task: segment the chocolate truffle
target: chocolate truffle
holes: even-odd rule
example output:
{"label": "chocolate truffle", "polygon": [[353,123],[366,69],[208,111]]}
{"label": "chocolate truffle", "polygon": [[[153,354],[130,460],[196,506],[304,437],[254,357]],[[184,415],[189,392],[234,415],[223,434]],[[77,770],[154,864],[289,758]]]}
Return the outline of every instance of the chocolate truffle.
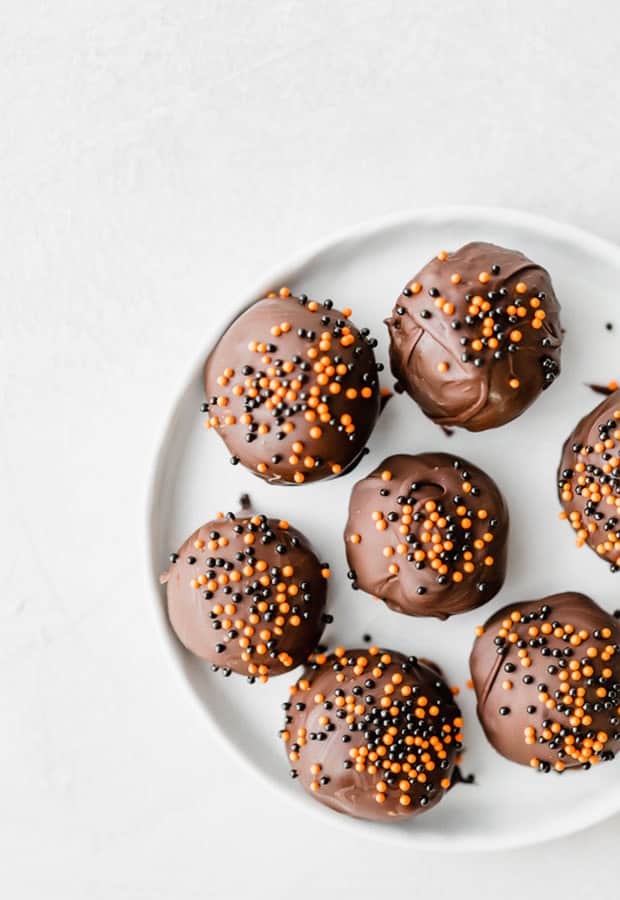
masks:
{"label": "chocolate truffle", "polygon": [[567,592],[501,609],[479,630],[469,661],[478,703],[478,716],[488,739],[498,752],[510,760],[545,772],[577,767],[586,768],[612,758],[620,746],[620,623],[588,597],[579,593]]}
{"label": "chocolate truffle", "polygon": [[367,329],[358,330],[349,319],[351,309],[335,310],[331,300],[312,301],[302,294],[296,298],[285,288],[253,304],[230,325],[208,358],[205,369],[207,427],[217,430],[232,455],[231,463],[240,462],[262,478],[274,484],[299,484],[339,475],[353,467],[362,456],[380,409],[379,369],[373,351],[376,341],[369,337]]}
{"label": "chocolate truffle", "polygon": [[618,389],[583,418],[565,442],[558,471],[558,492],[564,511],[559,515],[569,521],[576,534],[577,547],[587,544],[603,559],[610,563],[611,571],[616,572],[620,564],[620,393]]}
{"label": "chocolate truffle", "polygon": [[167,585],[168,614],[173,629],[185,647],[228,675],[231,671],[247,675],[249,680],[266,682],[268,677],[288,671],[305,661],[316,646],[326,621],[324,614],[329,569],[316,558],[304,536],[286,522],[260,515],[235,516],[230,513],[202,526],[189,537],[177,553],[171,555],[171,568],[159,579]]}
{"label": "chocolate truffle", "polygon": [[488,243],[473,242],[452,253],[441,252],[409,282],[396,302],[392,317],[386,320],[390,335],[390,357],[392,371],[398,381],[433,421],[444,426],[461,426],[473,432],[503,425],[521,414],[559,374],[561,335],[558,304],[548,272],[521,253]]}
{"label": "chocolate truffle", "polygon": [[360,818],[391,821],[418,814],[435,806],[451,786],[456,758],[461,746],[463,721],[450,689],[435,669],[411,656],[373,647],[348,650],[338,648],[330,655],[318,654],[291,690],[290,701],[284,704],[287,713],[282,733],[291,766],[291,774],[318,800],[336,811]]}
{"label": "chocolate truffle", "polygon": [[492,479],[472,463],[445,453],[424,453],[416,455],[396,455],[387,458],[368,476],[357,483],[352,491],[344,537],[352,584],[380,598],[394,611],[414,616],[433,616],[441,619],[476,608],[492,598],[500,589],[504,581],[509,517],[502,495]]}

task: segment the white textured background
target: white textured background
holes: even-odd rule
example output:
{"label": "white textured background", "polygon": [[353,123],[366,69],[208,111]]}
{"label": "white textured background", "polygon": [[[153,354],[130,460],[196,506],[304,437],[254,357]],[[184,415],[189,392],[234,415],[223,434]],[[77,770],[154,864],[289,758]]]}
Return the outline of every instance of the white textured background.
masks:
{"label": "white textured background", "polygon": [[620,240],[617,173],[620,88],[616,2],[457,2],[177,0],[166,3],[143,0],[8,0],[0,3],[0,480],[2,580],[0,599],[0,894],[8,900],[317,898],[352,892],[361,898],[381,896],[516,898],[576,891],[574,860],[579,858],[589,894],[604,897],[620,836],[619,820],[542,849],[460,859],[394,851],[297,816],[232,760],[208,729],[169,663],[151,617],[143,567],[144,482],[159,429],[180,380],[209,329],[210,309],[238,297],[266,268],[329,231],[395,209],[459,203],[512,205],[576,223]]}

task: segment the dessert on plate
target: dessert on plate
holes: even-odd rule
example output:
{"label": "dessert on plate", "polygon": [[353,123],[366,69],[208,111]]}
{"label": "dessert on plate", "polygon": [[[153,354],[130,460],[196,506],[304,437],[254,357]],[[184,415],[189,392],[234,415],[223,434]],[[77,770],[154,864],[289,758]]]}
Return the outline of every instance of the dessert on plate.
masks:
{"label": "dessert on plate", "polygon": [[386,322],[390,337],[390,358],[392,371],[398,382],[433,421],[444,426],[460,426],[474,432],[503,425],[521,414],[559,376],[562,335],[559,317],[560,308],[548,272],[519,252],[484,242],[471,242],[453,253],[439,252],[405,287]]}
{"label": "dessert on plate", "polygon": [[586,769],[613,758],[620,746],[620,623],[583,593],[567,592],[504,607],[479,628],[470,659],[471,672],[476,693],[478,716],[488,739],[498,752],[510,760],[546,772],[578,767]]}
{"label": "dessert on plate", "polygon": [[315,301],[302,294],[294,297],[286,287],[254,303],[227,328],[206,361],[204,374],[206,426],[219,434],[230,452],[232,464],[240,463],[272,484],[296,485],[338,476],[350,470],[362,456],[380,410],[380,390],[378,373],[382,367],[376,362],[373,348],[377,344],[366,329],[359,329],[350,321],[351,309],[336,310],[331,300]]}
{"label": "dessert on plate", "polygon": [[462,745],[462,717],[451,691],[435,667],[415,657],[375,647],[345,650],[341,647],[328,654],[318,654],[306,667],[302,675],[292,687],[289,699],[284,705],[286,713],[284,728],[281,732],[291,767],[290,772],[316,800],[339,812],[363,819],[394,821],[417,815],[435,806],[452,785],[457,757]]}
{"label": "dessert on plate", "polygon": [[159,579],[166,584],[168,614],[173,630],[186,648],[228,675],[232,672],[246,675],[250,681],[266,682],[269,677],[289,671],[306,660],[317,645],[326,623],[325,606],[329,568],[319,560],[302,534],[285,521],[251,513],[237,516],[230,513],[204,524],[190,536],[176,553],[171,554],[169,568]]}
{"label": "dessert on plate", "polygon": [[349,504],[349,513],[344,535],[347,558],[353,585],[383,600],[392,610],[414,616],[434,616],[441,619],[476,608],[491,599],[500,589],[504,581],[509,518],[507,507],[495,482],[475,465],[459,457],[444,453],[422,453],[415,455],[398,454],[387,458],[372,472],[354,485]]}
{"label": "dessert on plate", "polygon": [[563,510],[561,517],[567,520],[574,529],[578,548],[587,545],[609,564],[612,571],[617,571],[620,558],[620,390],[616,390],[585,416],[580,421],[564,443],[558,474],[558,491]]}

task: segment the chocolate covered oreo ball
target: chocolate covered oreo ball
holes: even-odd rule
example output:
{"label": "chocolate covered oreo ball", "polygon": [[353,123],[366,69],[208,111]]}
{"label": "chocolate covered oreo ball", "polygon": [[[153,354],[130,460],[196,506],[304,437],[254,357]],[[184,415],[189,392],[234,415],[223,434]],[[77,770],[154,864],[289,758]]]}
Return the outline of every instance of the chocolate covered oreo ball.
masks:
{"label": "chocolate covered oreo ball", "polygon": [[171,555],[171,567],[160,579],[167,584],[168,614],[172,627],[185,647],[228,675],[232,672],[247,675],[249,680],[267,681],[268,677],[288,671],[306,660],[317,644],[323,630],[328,567],[320,562],[302,535],[287,523],[261,515],[235,516],[231,513],[202,526],[189,537],[177,553]]}
{"label": "chocolate covered oreo ball", "polygon": [[302,295],[295,297],[285,288],[253,304],[230,325],[209,357],[205,369],[207,427],[218,432],[231,453],[231,463],[240,462],[257,475],[274,484],[300,484],[340,475],[355,465],[363,453],[380,409],[379,368],[373,351],[376,341],[369,337],[367,329],[358,330],[349,319],[350,310],[335,310],[331,300],[317,302]]}
{"label": "chocolate covered oreo ball", "polygon": [[424,453],[416,455],[395,455],[384,460],[379,467],[355,485],[351,495],[344,537],[352,584],[383,600],[394,611],[414,616],[433,616],[441,619],[473,609],[491,599],[500,589],[504,581],[509,517],[502,495],[492,479],[472,463],[445,453]]}
{"label": "chocolate covered oreo ball", "polygon": [[574,530],[578,548],[586,545],[596,552],[601,559],[608,562],[615,573],[620,565],[620,391],[615,391],[582,419],[565,442],[558,471],[558,491],[563,510],[561,517],[567,519]]}
{"label": "chocolate covered oreo ball", "polygon": [[487,737],[496,750],[510,760],[546,772],[578,767],[586,769],[614,757],[620,746],[620,623],[588,597],[579,593],[567,592],[504,608],[493,616],[478,633],[470,659],[471,670],[478,703],[478,715]]}
{"label": "chocolate covered oreo ball", "polygon": [[560,372],[561,333],[558,302],[548,273],[521,253],[488,243],[473,242],[452,253],[441,252],[409,282],[397,300],[391,317],[386,320],[390,335],[390,358],[393,375],[433,421],[444,426],[460,426],[474,432],[503,425],[521,414],[551,384]]}
{"label": "chocolate covered oreo ball", "polygon": [[463,721],[450,689],[435,670],[414,657],[373,647],[361,650],[338,648],[331,654],[317,656],[291,690],[282,737],[285,743],[291,767],[291,776],[299,779],[305,789],[320,802],[339,812],[360,818],[393,821],[416,815],[435,806],[451,786],[456,758],[461,746]]}

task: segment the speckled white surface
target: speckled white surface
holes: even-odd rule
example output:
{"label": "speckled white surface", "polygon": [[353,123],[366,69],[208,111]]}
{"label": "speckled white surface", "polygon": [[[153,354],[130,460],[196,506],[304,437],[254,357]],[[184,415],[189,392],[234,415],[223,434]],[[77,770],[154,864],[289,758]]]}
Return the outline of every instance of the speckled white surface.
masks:
{"label": "speckled white surface", "polygon": [[350,890],[369,898],[392,889],[436,897],[516,898],[553,884],[555,896],[573,890],[577,856],[590,893],[604,892],[620,836],[618,820],[542,849],[463,858],[396,852],[363,838],[352,840],[315,817],[300,818],[229,756],[205,725],[172,668],[151,617],[141,541],[145,478],[163,416],[209,324],[212,309],[239,295],[277,261],[332,230],[399,208],[458,203],[508,204],[585,226],[611,239],[620,239],[615,169],[620,135],[614,2],[607,0],[586,8],[563,2],[393,3],[193,2],[26,0],[0,6],[2,130],[0,141],[2,263],[0,267],[0,496],[4,578],[0,612],[0,885],[10,900],[148,900],[198,898],[313,898]]}

